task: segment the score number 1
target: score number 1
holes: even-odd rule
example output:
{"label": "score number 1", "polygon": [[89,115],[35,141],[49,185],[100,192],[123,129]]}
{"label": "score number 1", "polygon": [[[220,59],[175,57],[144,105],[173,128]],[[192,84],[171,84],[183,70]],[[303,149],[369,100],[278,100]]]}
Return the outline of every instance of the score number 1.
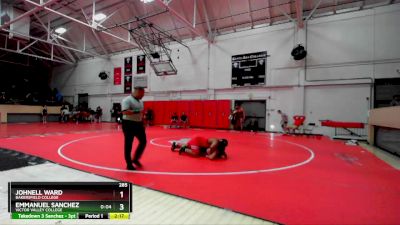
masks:
{"label": "score number 1", "polygon": [[[119,183],[119,188],[124,188],[128,187],[128,183]],[[120,198],[123,199],[124,197],[124,191],[120,191],[119,194],[120,194]]]}

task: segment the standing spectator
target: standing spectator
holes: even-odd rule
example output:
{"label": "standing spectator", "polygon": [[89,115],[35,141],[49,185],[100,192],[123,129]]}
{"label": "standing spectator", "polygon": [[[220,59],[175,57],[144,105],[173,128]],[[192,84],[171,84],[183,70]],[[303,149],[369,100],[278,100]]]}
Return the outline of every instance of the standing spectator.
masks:
{"label": "standing spectator", "polygon": [[43,124],[46,124],[47,122],[47,118],[48,112],[47,105],[44,105],[42,109],[42,120]]}
{"label": "standing spectator", "polygon": [[5,92],[1,92],[0,97],[0,104],[2,104],[6,103],[6,101]]}
{"label": "standing spectator", "polygon": [[62,105],[61,110],[60,108],[61,112],[61,122],[67,122],[69,118],[70,113],[67,106],[66,105]]}
{"label": "standing spectator", "polygon": [[96,120],[99,124],[101,122],[102,114],[102,109],[99,105],[96,109]]}
{"label": "standing spectator", "polygon": [[258,119],[254,113],[253,112],[252,117],[250,120],[249,126],[251,131],[253,132],[257,132],[259,129]]}
{"label": "standing spectator", "polygon": [[119,123],[123,122],[122,121],[122,117],[121,108],[120,104],[114,104],[113,107],[110,112],[111,112],[111,116],[116,118],[116,122]]}
{"label": "standing spectator", "polygon": [[245,118],[245,114],[244,109],[240,106],[242,105],[236,105],[234,110],[233,115],[235,121],[234,128],[236,130],[243,130],[243,125]]}
{"label": "standing spectator", "polygon": [[93,109],[89,108],[88,109],[89,115],[89,119],[90,123],[96,122],[95,121],[95,119],[96,113]]}
{"label": "standing spectator", "polygon": [[[142,116],[144,106],[141,100],[144,95],[144,88],[139,87],[135,87],[131,95],[128,96],[122,100],[121,106],[123,117],[122,123],[122,127],[124,135],[124,155],[128,170],[136,170],[134,164],[138,167],[142,167],[142,165],[139,161],[145,149],[147,140],[146,141],[146,137],[145,128],[143,122],[143,114]],[[134,137],[135,137],[139,140],[139,144],[136,149],[133,159],[132,161],[131,154]]]}
{"label": "standing spectator", "polygon": [[280,124],[281,124],[282,129],[284,133],[287,133],[288,127],[288,118],[287,114],[283,113],[281,110],[277,110],[277,113],[280,114],[281,118]]}
{"label": "standing spectator", "polygon": [[236,122],[234,112],[232,109],[231,112],[228,118],[230,122],[230,129],[233,129]]}

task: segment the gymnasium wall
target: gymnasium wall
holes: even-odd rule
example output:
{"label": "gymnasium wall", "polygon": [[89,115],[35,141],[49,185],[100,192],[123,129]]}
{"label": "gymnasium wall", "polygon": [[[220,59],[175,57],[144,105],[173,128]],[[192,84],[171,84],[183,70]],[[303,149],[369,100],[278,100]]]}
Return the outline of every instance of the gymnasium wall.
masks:
{"label": "gymnasium wall", "polygon": [[[190,49],[176,45],[171,45],[173,61],[178,70],[178,74],[174,76],[156,77],[148,63],[146,69],[148,80],[147,93],[144,100],[233,99],[241,100],[262,99],[267,100],[266,119],[267,130],[272,125],[279,127],[279,116],[275,113],[278,108],[290,115],[303,114],[307,116],[307,122],[314,122],[318,124],[320,119],[366,122],[371,98],[372,100],[370,83],[377,78],[399,77],[400,61],[400,4],[393,5],[355,12],[311,19],[304,30],[296,31],[292,23],[287,23],[217,36],[214,43],[210,45],[204,40],[198,39],[187,43]],[[101,103],[104,110],[108,112],[113,102],[118,102],[124,97],[122,85],[114,86],[112,79],[102,81],[98,77],[98,73],[103,70],[112,72],[114,67],[123,67],[123,58],[132,55],[135,69],[136,56],[141,53],[131,51],[112,56],[110,61],[99,59],[85,59],[72,69],[65,66],[54,69],[53,85],[69,96],[75,96],[79,93],[89,93],[89,106],[94,107]],[[231,55],[267,51],[270,56],[267,61],[266,87],[231,88]],[[308,55],[306,60],[294,61],[289,53],[297,43],[302,43],[307,47]],[[329,135],[333,132],[331,128],[318,127],[316,131]],[[104,119],[109,120],[108,114]]]}

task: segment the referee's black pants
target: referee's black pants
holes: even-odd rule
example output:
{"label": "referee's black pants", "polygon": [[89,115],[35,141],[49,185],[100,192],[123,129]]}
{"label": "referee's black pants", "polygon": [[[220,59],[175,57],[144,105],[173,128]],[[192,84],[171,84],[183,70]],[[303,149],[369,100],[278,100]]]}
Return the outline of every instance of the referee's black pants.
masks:
{"label": "referee's black pants", "polygon": [[[125,141],[124,142],[124,152],[126,164],[129,166],[132,165],[132,162],[139,161],[145,149],[147,140],[146,139],[145,127],[144,126],[142,122],[138,122],[127,120],[123,120],[122,123],[122,127]],[[132,147],[133,141],[135,136],[139,140],[139,144],[136,149],[133,159],[133,161],[131,157]]]}

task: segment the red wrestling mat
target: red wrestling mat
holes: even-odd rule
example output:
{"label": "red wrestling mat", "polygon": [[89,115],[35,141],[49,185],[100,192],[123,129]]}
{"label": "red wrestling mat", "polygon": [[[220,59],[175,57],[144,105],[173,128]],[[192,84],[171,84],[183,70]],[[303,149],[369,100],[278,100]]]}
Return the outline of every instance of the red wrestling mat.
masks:
{"label": "red wrestling mat", "polygon": [[[143,169],[135,172],[126,171],[123,156],[123,134],[119,131],[103,133],[71,134],[56,136],[40,136],[0,139],[0,147],[19,151],[45,158],[63,165],[147,187],[268,220],[286,224],[398,224],[400,220],[398,208],[400,201],[400,172],[385,163],[370,153],[357,146],[346,146],[342,141],[333,141],[325,137],[321,138],[264,134],[241,133],[210,130],[167,130],[157,127],[153,127],[147,130],[148,144],[142,159]],[[228,160],[211,161],[204,158],[195,158],[169,151],[169,141],[190,137],[196,135],[202,135],[208,137],[224,137],[230,142],[227,148]]]}

